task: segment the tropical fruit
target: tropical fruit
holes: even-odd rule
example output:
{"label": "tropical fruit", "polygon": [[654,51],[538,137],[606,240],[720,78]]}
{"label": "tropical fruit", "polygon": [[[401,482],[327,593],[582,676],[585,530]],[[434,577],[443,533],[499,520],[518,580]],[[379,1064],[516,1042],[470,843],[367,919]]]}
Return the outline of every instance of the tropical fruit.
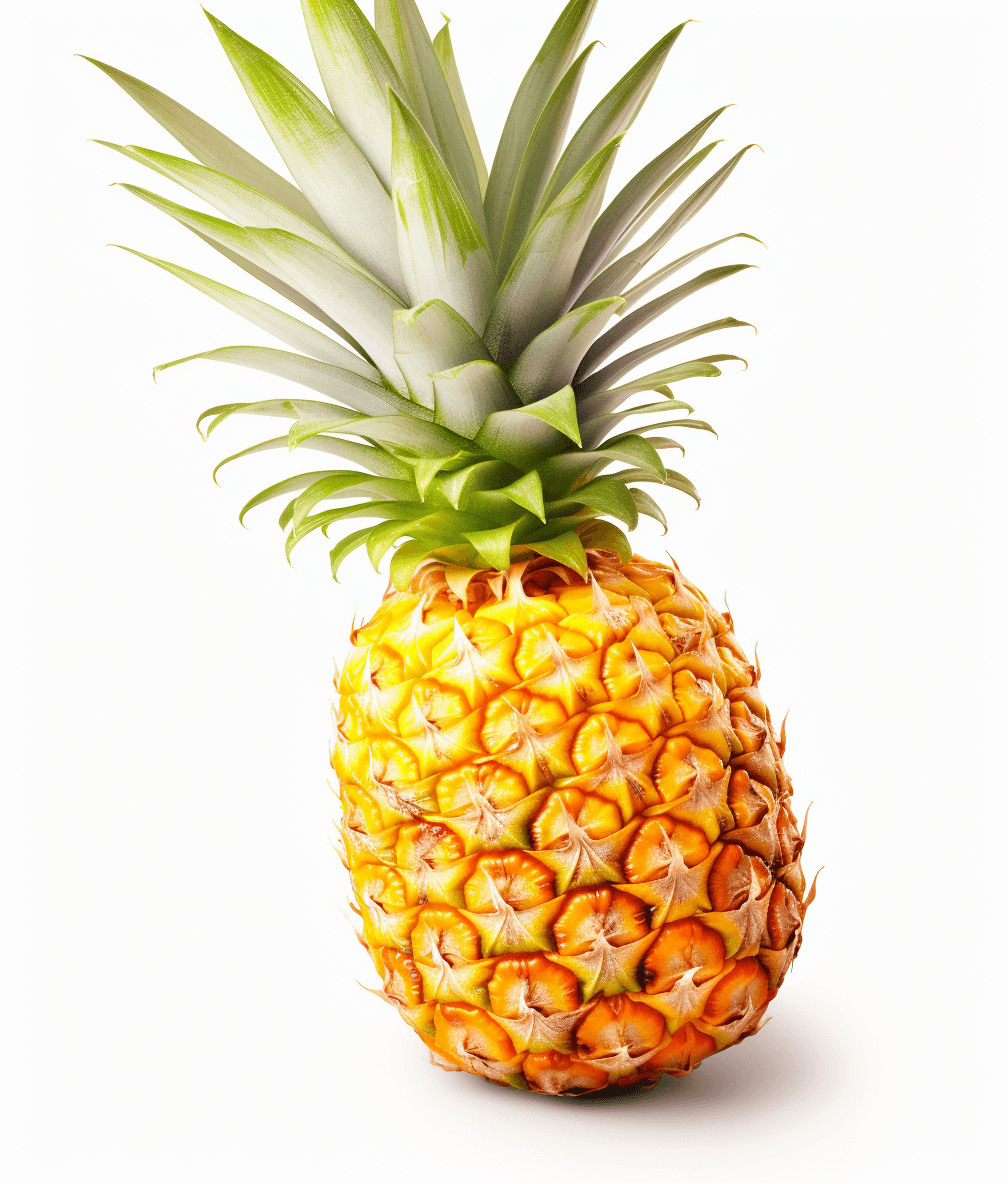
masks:
{"label": "tropical fruit", "polygon": [[701,141],[723,109],[711,113],[659,154],[605,203],[615,157],[684,25],[671,29],[605,96],[569,138],[567,126],[593,44],[581,50],[596,0],[570,0],[521,83],[490,170],[485,167],[446,25],[431,42],[413,0],[376,0],[374,28],[351,0],[303,0],[302,8],[329,105],[264,52],[210,16],[220,42],[296,183],[292,184],[163,93],[99,62],[196,160],[131,146],[107,145],[183,187],[221,214],[215,217],[127,184],[316,323],[168,261],[148,258],[289,347],[229,346],[159,366],[201,359],[247,366],[304,386],[316,395],[217,405],[199,417],[208,434],[238,414],[291,420],[289,429],[221,461],[273,450],[324,452],[330,467],[288,475],[250,499],[240,514],[279,498],[287,552],[316,531],[336,535],[331,573],[360,546],[376,568],[391,551],[389,592],[373,616],[356,630],[339,677],[332,765],[339,783],[343,850],[366,945],[387,999],[416,1031],[438,1064],[537,1092],[578,1093],[678,1076],[758,1029],[799,947],[807,903],[799,833],[779,739],[727,612],[718,612],[675,566],[634,556],[625,533],[644,513],[668,527],[664,510],[642,486],[668,486],[700,500],[690,480],[665,464],[674,429],[712,430],[672,388],[691,378],[720,376],[721,352],[642,373],[647,362],[704,335],[746,326],[728,316],[630,347],[638,332],[693,294],[750,266],[739,262],[672,279],[742,232],[697,247],[643,276],[646,266],[716,193],[747,150],[743,147],[655,226],[652,220],[717,147]]}
{"label": "tropical fruit", "polygon": [[703,1059],[756,1031],[800,945],[806,902],[800,855],[804,840],[791,807],[791,786],[754,669],[734,638],[730,613],[718,611],[671,565],[592,550],[587,579],[545,557],[514,564],[505,572],[463,570],[431,558],[357,631],[341,673],[332,764],[341,785],[341,833],[365,943],[383,983],[381,993],[425,1041],[437,1062],[520,1087],[562,1094],[655,1081],[662,1073],[686,1074]]}

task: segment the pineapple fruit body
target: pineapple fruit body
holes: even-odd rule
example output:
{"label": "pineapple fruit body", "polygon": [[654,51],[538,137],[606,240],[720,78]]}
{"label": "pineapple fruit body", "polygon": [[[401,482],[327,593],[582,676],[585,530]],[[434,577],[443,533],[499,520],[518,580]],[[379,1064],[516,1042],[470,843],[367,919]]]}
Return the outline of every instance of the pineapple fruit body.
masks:
{"label": "pineapple fruit body", "polygon": [[791,805],[791,786],[754,669],[734,638],[730,614],[719,612],[672,566],[594,551],[588,581],[547,559],[513,566],[507,573],[472,573],[431,562],[419,571],[407,591],[390,593],[370,622],[354,631],[350,654],[338,679],[337,738],[332,755],[342,806],[341,834],[366,948],[382,981],[381,993],[414,1028],[438,1064],[519,1088],[560,1095],[655,1082],[665,1073],[680,1075],[757,1030],[799,947],[806,900],[800,857],[803,841]]}

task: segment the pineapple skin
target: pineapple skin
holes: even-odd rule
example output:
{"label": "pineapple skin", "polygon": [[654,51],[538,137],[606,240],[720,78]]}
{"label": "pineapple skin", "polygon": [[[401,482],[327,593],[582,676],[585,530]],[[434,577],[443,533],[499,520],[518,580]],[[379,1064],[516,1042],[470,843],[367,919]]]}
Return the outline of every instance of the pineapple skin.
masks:
{"label": "pineapple skin", "polygon": [[589,581],[541,558],[503,573],[464,572],[432,562],[419,571],[406,593],[390,593],[372,619],[352,633],[352,649],[337,679],[336,740],[330,759],[340,785],[342,841],[365,945],[383,983],[379,992],[428,1045],[434,1063],[518,1088],[561,1095],[656,1083],[664,1072],[678,1076],[757,1030],[800,946],[807,900],[791,785],[754,668],[734,638],[730,613],[717,611],[675,566],[592,551]]}

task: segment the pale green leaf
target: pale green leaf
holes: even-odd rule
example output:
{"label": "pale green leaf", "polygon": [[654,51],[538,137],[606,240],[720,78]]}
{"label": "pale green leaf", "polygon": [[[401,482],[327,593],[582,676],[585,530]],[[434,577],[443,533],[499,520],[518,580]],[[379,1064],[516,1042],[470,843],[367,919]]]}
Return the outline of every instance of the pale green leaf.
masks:
{"label": "pale green leaf", "polygon": [[579,260],[568,297],[570,305],[574,303],[614,249],[618,249],[626,239],[637,218],[697,144],[706,131],[726,108],[722,107],[703,120],[636,174],[605,209],[596,222]]}
{"label": "pale green leaf", "polygon": [[445,15],[445,24],[433,40],[433,47],[439,63],[464,132],[476,170],[481,198],[485,196],[488,180],[488,172],[465,94],[454,53],[449,30],[450,19]]}
{"label": "pale green leaf", "polygon": [[624,293],[625,306],[621,315],[629,311],[647,295],[672,275],[713,249],[737,238],[745,238],[763,245],[761,241],[754,236],[744,232],[740,232],[725,237],[694,250],[666,265]]}
{"label": "pale green leaf", "polygon": [[[349,441],[326,436],[318,436],[303,443],[302,448],[326,453],[359,464],[370,472],[389,478],[410,478],[410,470],[405,464],[381,449],[354,441]],[[212,472],[215,483],[220,469],[236,460],[274,450],[290,451],[289,436],[285,435],[258,443],[223,459]]]}
{"label": "pale green leaf", "polygon": [[482,340],[460,315],[441,300],[431,300],[412,309],[395,313],[393,319],[394,356],[407,384],[412,400],[432,410],[434,406],[433,374],[471,361],[491,359]]}
{"label": "pale green leaf", "polygon": [[700,496],[694,484],[687,478],[681,474],[671,470],[667,470],[664,484],[672,488],[674,488],[686,494],[694,499],[698,509],[700,505]]}
{"label": "pale green leaf", "polygon": [[749,323],[726,317],[665,338],[633,351],[616,360],[578,384],[576,388],[579,404],[583,398],[608,389],[621,378],[639,365],[653,357],[699,336],[725,328],[754,327]]}
{"label": "pale green leaf", "polygon": [[324,224],[305,196],[296,186],[276,173],[217,130],[171,98],[140,80],[96,59],[86,58],[120,86],[185,148],[199,161],[208,167],[233,178],[287,208],[300,217],[323,229]]}
{"label": "pale green leaf", "polygon": [[564,9],[523,79],[510,109],[491,169],[486,194],[485,205],[489,234],[489,242],[494,258],[498,257],[512,197],[518,185],[522,161],[537,124],[547,103],[575,59],[594,12],[598,0],[571,0]]}
{"label": "pale green leaf", "polygon": [[753,266],[749,264],[734,264],[711,269],[621,318],[620,322],[595,342],[586,355],[578,371],[577,380],[582,380],[594,372],[616,349],[659,316],[696,292]]}
{"label": "pale green leaf", "polygon": [[614,139],[620,137],[630,128],[644,104],[673,45],[687,22],[683,22],[667,34],[643,56],[590,113],[568,144],[552,176],[540,203],[540,209],[544,210],[593,156]]}
{"label": "pale green leaf", "polygon": [[332,414],[311,422],[299,422],[292,427],[290,434],[291,447],[296,447],[305,440],[323,433],[335,433],[355,435],[415,456],[426,457],[441,460],[464,451],[469,442],[434,423],[426,423],[407,416],[397,415],[378,417],[348,417]]}
{"label": "pale green leaf", "polygon": [[505,373],[492,361],[478,360],[432,375],[435,399],[434,421],[468,439],[474,439],[487,416],[494,412],[520,407],[521,403],[512,391]]}
{"label": "pale green leaf", "polygon": [[366,351],[352,336],[346,328],[339,324],[317,305],[289,284],[283,281],[277,276],[247,259],[193,226],[188,227],[205,243],[251,276],[306,312],[346,341],[362,356],[366,358]]}
{"label": "pale green leaf", "polygon": [[584,355],[603,330],[610,318],[622,308],[622,302],[618,297],[574,310],[548,327],[532,340],[519,357],[509,376],[512,387],[523,403],[529,404],[543,397],[547,392],[556,391],[570,384]]}
{"label": "pale green leaf", "polygon": [[502,368],[509,370],[532,339],[558,318],[576,264],[602,201],[619,142],[615,139],[590,159],[556,198],[530,232],[503,282],[495,300],[483,336],[488,348]]}
{"label": "pale green leaf", "polygon": [[336,417],[343,415],[348,419],[354,417],[354,413],[344,413],[332,404],[309,400],[266,400],[254,402],[241,402],[214,406],[202,412],[197,421],[197,430],[202,434],[202,422],[209,417],[214,417],[205,434],[205,439],[225,420],[236,414],[307,420],[321,415]]}
{"label": "pale green leaf", "polygon": [[483,332],[496,289],[496,277],[487,246],[465,202],[433,144],[413,114],[393,95],[391,99],[392,115],[394,198],[400,259],[405,286],[413,305],[438,297],[461,314],[478,335]]}
{"label": "pale green leaf", "polygon": [[[409,103],[439,154],[463,199],[483,241],[488,237],[479,178],[467,137],[440,64],[421,16],[413,0],[376,0],[375,11],[377,31],[406,88]],[[393,187],[395,187],[395,126],[393,122]]]}
{"label": "pale green leaf", "polygon": [[389,195],[362,152],[328,108],[282,65],[212,16],[207,14],[221,43],[258,114],[297,183],[337,242],[399,296],[403,294],[392,205]]}
{"label": "pale green leaf", "polygon": [[173,181],[216,208],[223,216],[240,226],[284,229],[341,257],[347,265],[366,272],[366,268],[341,247],[328,231],[300,217],[285,207],[232,178],[193,161],[133,145],[124,146],[101,140],[95,142],[145,166]]}
{"label": "pale green leaf", "polygon": [[133,249],[113,244],[120,249],[147,261],[175,276],[294,349],[323,361],[351,370],[363,377],[376,381],[380,380],[380,373],[368,363],[319,331],[268,304],[206,277],[164,260],[149,256]]}
{"label": "pale green leaf", "polygon": [[[587,287],[580,297],[581,303],[623,293],[645,266],[711,199],[728,178],[739,162],[752,145],[747,145],[682,203],[664,224],[642,244],[607,266]],[[682,173],[714,146],[710,145],[677,172]],[[649,207],[642,216],[646,218],[652,212]],[[667,185],[676,180],[678,174],[674,174]]]}
{"label": "pale green leaf", "polygon": [[496,257],[498,275],[506,274],[526,237],[561,152],[574,105],[589,56],[598,42],[592,42],[576,60],[551,95],[536,124],[522,157],[506,216]]}
{"label": "pale green leaf", "polygon": [[126,184],[124,188],[196,232],[215,241],[282,279],[320,307],[338,323],[344,325],[386,378],[405,394],[405,384],[392,356],[392,314],[402,308],[398,300],[379,283],[346,266],[334,255],[285,231],[238,227],[226,221],[180,206],[146,190]]}
{"label": "pale green leaf", "polygon": [[372,169],[387,190],[391,192],[391,129],[388,92],[390,87],[405,99],[405,89],[393,64],[371,25],[353,0],[302,0],[302,7],[316,62],[333,112],[367,159]]}
{"label": "pale green leaf", "polygon": [[155,375],[182,364],[198,360],[212,361],[242,366],[305,386],[343,404],[364,415],[413,414],[419,419],[430,419],[431,413],[425,408],[418,408],[408,400],[381,385],[350,371],[301,355],[263,347],[233,346],[204,352],[158,365],[154,370]]}

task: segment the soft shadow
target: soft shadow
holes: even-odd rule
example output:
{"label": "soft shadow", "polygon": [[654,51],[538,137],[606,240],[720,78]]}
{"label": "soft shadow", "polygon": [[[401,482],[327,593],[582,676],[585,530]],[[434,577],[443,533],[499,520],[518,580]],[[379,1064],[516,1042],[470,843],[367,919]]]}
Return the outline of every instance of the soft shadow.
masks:
{"label": "soft shadow", "polygon": [[[828,1006],[813,1013],[788,1001],[780,1006],[781,1017],[772,1019],[760,1033],[704,1062],[686,1078],[665,1077],[652,1089],[609,1090],[579,1097],[558,1097],[507,1090],[510,1103],[532,1105],[541,1110],[543,1104],[588,1112],[600,1108],[628,1112],[672,1111],[684,1118],[701,1112],[708,1116],[722,1108],[736,1109],[744,1103],[748,1118],[780,1116],[782,1106],[814,1096],[821,1103],[850,1090],[858,1071],[852,1040],[845,1040],[846,1017]],[[503,1090],[484,1082],[481,1087],[499,1099]]]}

